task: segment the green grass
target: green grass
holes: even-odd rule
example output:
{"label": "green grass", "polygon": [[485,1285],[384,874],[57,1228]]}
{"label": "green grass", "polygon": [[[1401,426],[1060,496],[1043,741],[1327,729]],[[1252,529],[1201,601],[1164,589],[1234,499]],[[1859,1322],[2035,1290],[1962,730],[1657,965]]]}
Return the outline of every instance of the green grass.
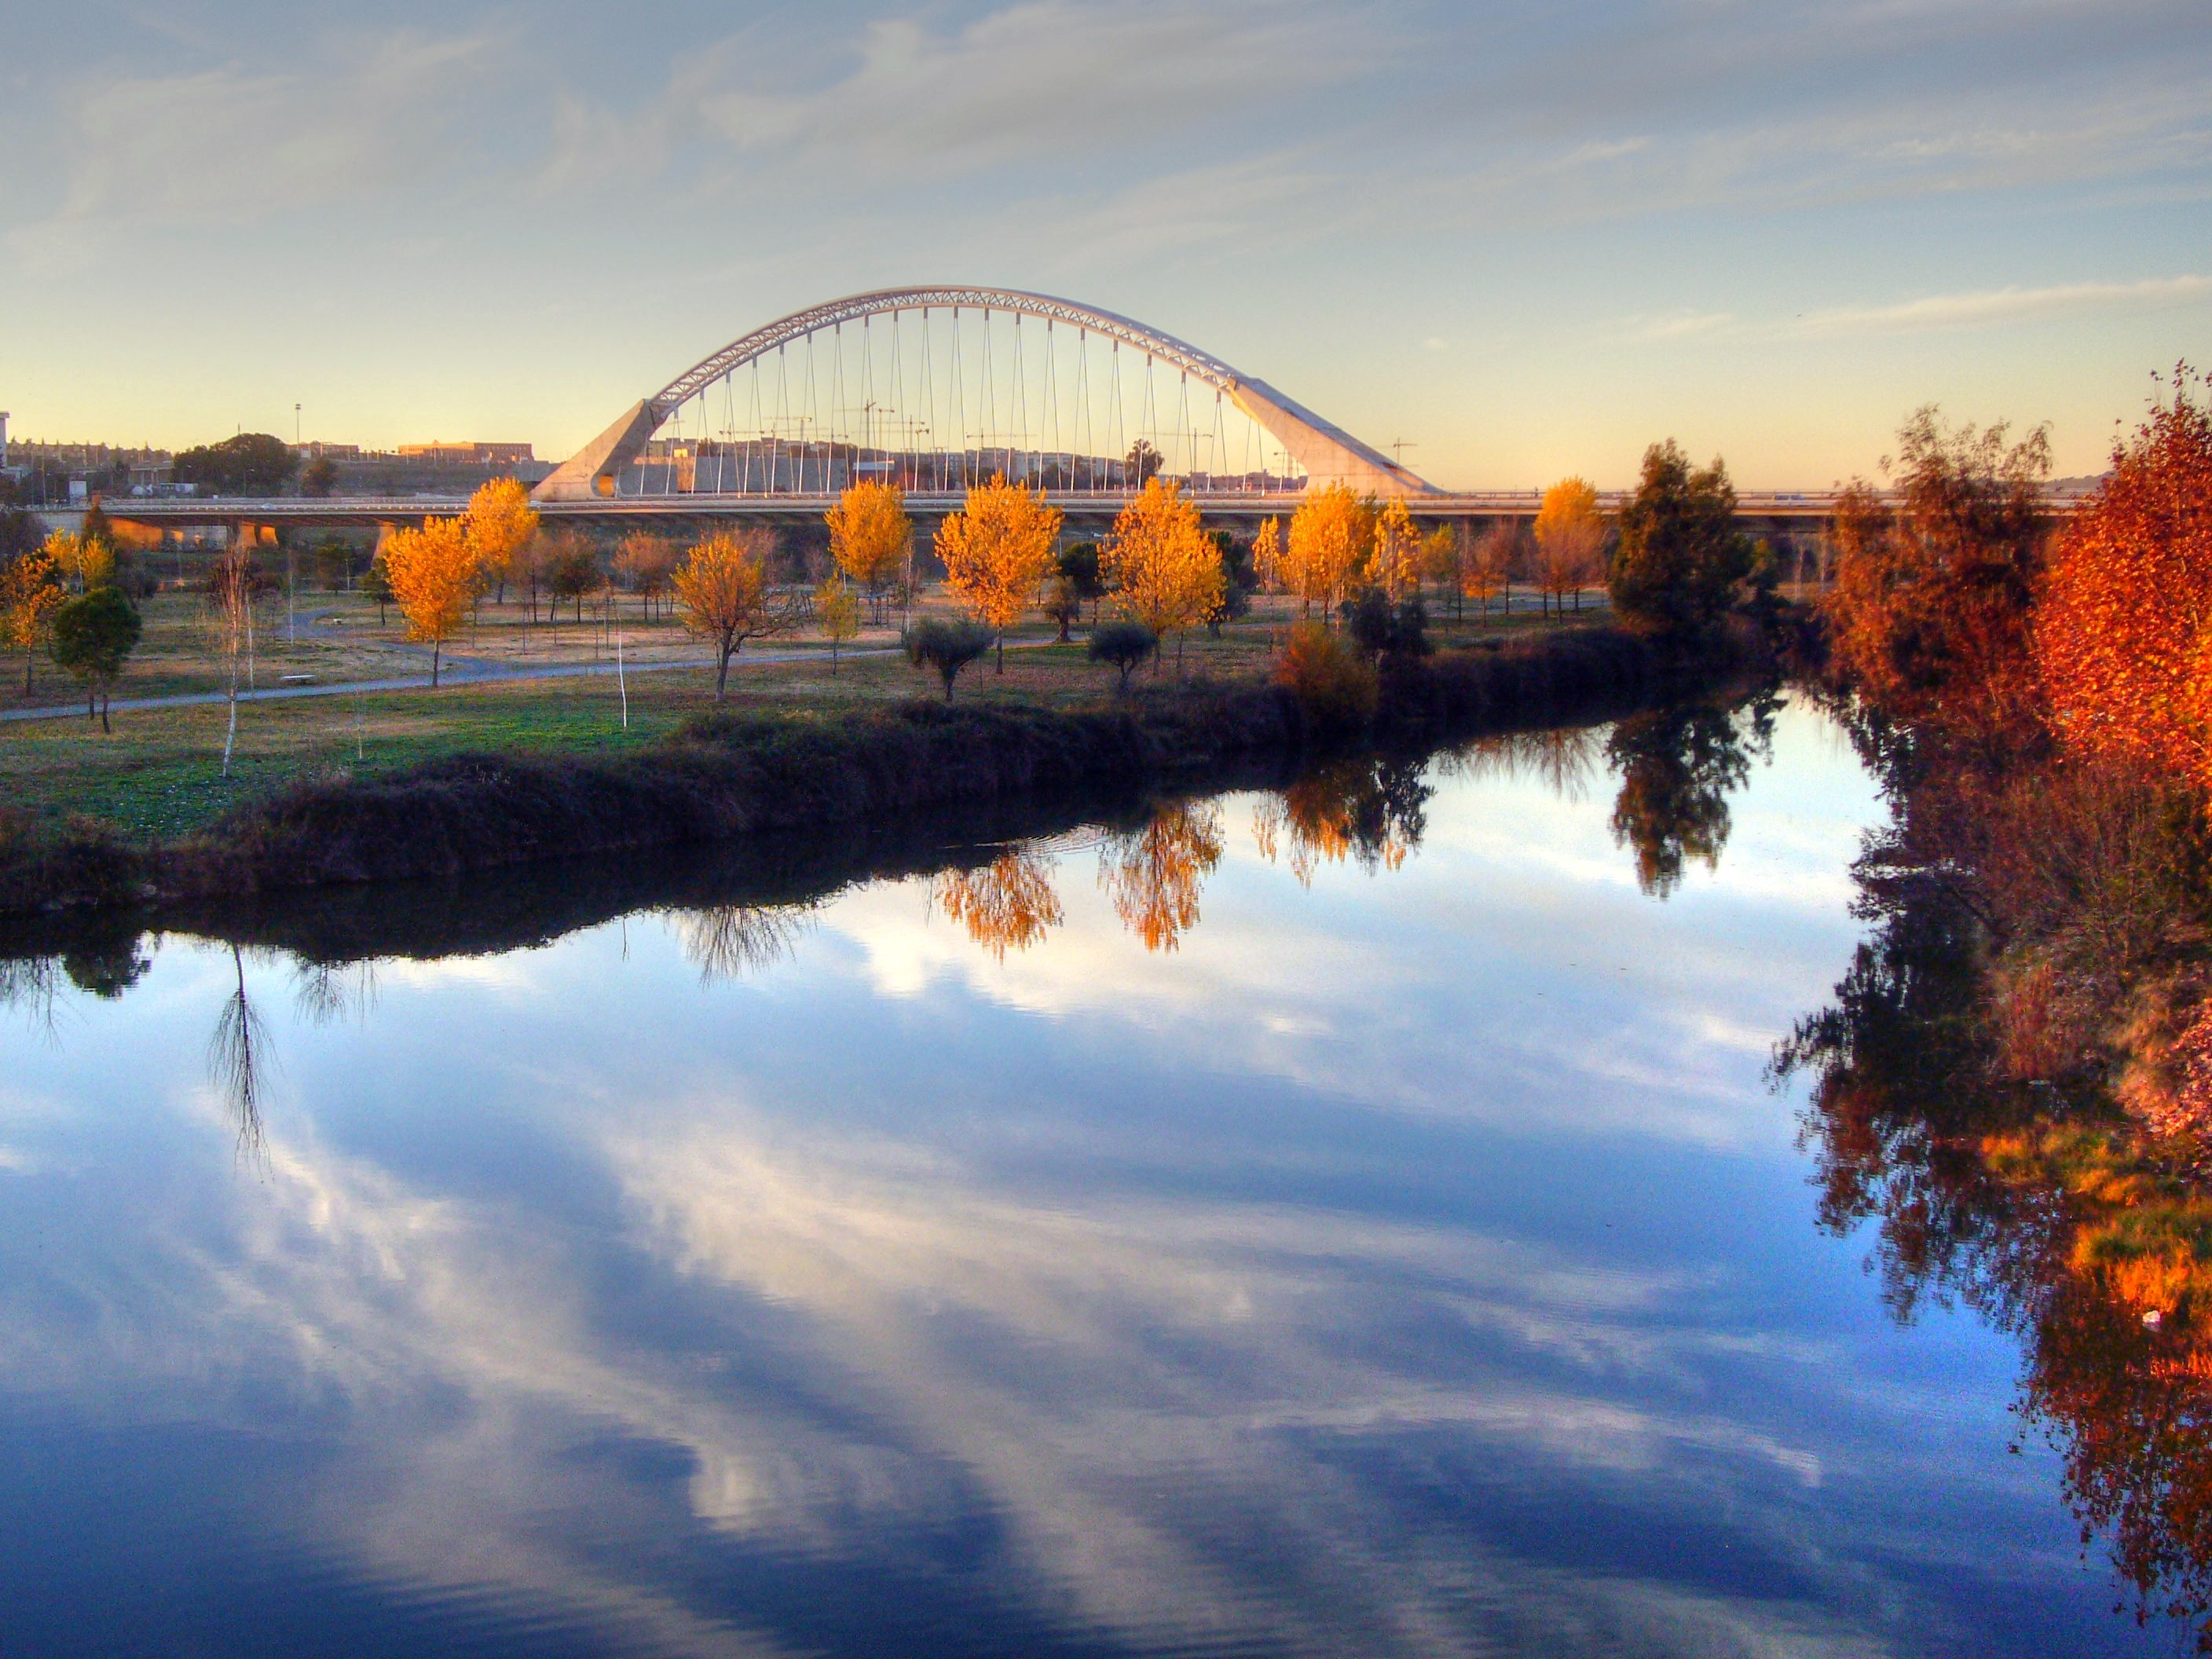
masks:
{"label": "green grass", "polygon": [[[604,755],[648,744],[715,706],[710,668],[683,667],[629,676],[629,729],[623,730],[617,688],[611,677],[467,685],[240,704],[234,762],[227,777],[221,766],[227,710],[222,705],[116,712],[112,737],[81,718],[0,723],[0,799],[49,825],[82,812],[144,837],[166,840],[209,824],[233,807],[300,779],[388,772],[458,750],[489,750],[550,755]],[[937,693],[936,682],[896,655],[846,656],[834,677],[826,650],[801,663],[735,666],[725,708],[817,715]],[[1068,708],[1110,697],[1114,672],[1086,660],[1081,629],[1072,645],[1049,644],[1050,629],[1033,626],[1014,636],[1033,643],[1008,653],[1003,676],[986,659],[961,677],[959,701]],[[294,647],[265,641],[258,653],[257,681],[269,686],[285,672],[312,672],[325,682],[422,672],[413,659],[393,653],[397,628],[376,629],[374,606],[349,596],[317,595],[300,609],[335,608],[349,619],[344,629],[305,629]],[[228,674],[186,597],[164,593],[149,603],[147,641],[118,698],[221,688]],[[521,663],[592,661],[596,625],[524,628],[519,608],[486,608],[492,619],[453,647],[461,654]],[[1257,612],[1216,641],[1197,633],[1184,641],[1182,674],[1257,679],[1267,672],[1276,636],[1295,617],[1295,605],[1262,600]],[[645,629],[632,615],[625,619],[626,650],[637,660],[696,653],[701,647],[667,622]],[[1482,628],[1437,629],[1440,645],[1561,625],[1519,614]],[[37,702],[58,703],[68,695],[49,665]],[[1176,672],[1172,642],[1157,673],[1171,679]],[[21,680],[8,687],[6,706],[21,706]]]}

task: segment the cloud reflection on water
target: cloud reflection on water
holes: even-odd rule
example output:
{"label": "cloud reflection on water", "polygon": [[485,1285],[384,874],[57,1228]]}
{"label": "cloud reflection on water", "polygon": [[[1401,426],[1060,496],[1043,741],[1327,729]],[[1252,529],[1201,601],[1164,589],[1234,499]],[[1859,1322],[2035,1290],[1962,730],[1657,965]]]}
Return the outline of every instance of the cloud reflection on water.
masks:
{"label": "cloud reflection on water", "polygon": [[[995,950],[927,878],[860,887],[813,909],[673,915],[492,958],[380,964],[352,1023],[258,983],[278,969],[170,945],[130,1001],[96,1008],[75,1053],[24,1047],[0,1124],[21,1161],[0,1174],[0,1399],[89,1428],[295,1436],[325,1460],[267,1518],[395,1595],[472,1597],[491,1620],[559,1616],[627,1643],[678,1653],[795,1650],[858,1643],[808,1619],[842,1597],[915,1643],[953,1644],[963,1618],[1121,1649],[1260,1645],[1289,1652],[1939,1651],[1963,1619],[1929,1576],[1954,1540],[1905,1517],[1931,1501],[1982,1530],[2009,1522],[2002,1477],[1976,1477],[1926,1425],[1927,1389],[1850,1346],[1848,1320],[1804,1304],[1808,1256],[1784,1108],[1758,1092],[1765,1043],[1825,988],[1855,933],[1829,879],[1871,797],[1846,762],[1751,779],[1717,872],[1690,866],[1669,902],[1559,872],[1613,850],[1603,800],[1557,798],[1544,763],[1441,778],[1419,847],[1398,860],[1316,858],[1302,879],[1250,844],[1251,802],[1221,806],[1216,848],[1174,872],[1175,953],[1149,951],[1086,848],[1045,860],[1061,915],[1036,949]],[[256,1176],[210,1156],[222,1114],[173,1068],[223,997],[252,988],[285,1056]],[[760,1570],[794,1587],[781,1604],[716,1595]],[[1798,756],[1810,717],[1785,714],[1777,744]]]}

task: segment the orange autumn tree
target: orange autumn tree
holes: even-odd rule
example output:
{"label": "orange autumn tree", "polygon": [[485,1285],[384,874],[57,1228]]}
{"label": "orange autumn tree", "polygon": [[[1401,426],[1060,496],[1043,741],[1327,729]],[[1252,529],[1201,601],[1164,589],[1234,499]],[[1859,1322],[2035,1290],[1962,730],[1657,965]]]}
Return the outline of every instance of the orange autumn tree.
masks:
{"label": "orange autumn tree", "polygon": [[767,558],[774,545],[773,533],[760,526],[711,534],[695,545],[684,564],[674,572],[672,582],[688,629],[713,641],[717,653],[716,696],[719,702],[725,696],[729,665],[746,640],[784,632],[792,623],[788,611],[774,604],[767,580]]}
{"label": "orange autumn tree", "polygon": [[947,570],[947,587],[996,635],[998,672],[1003,672],[1004,632],[1036,601],[1042,582],[1053,569],[1063,514],[1046,504],[1043,495],[1012,484],[1002,475],[967,490],[964,509],[948,516],[936,534],[935,547]]}
{"label": "orange autumn tree", "polygon": [[432,687],[438,685],[442,645],[462,626],[480,589],[483,568],[459,520],[432,518],[419,529],[404,528],[393,531],[380,555],[387,583],[406,620],[408,637],[433,646]]}
{"label": "orange autumn tree", "polygon": [[1197,506],[1182,493],[1178,482],[1155,475],[1119,514],[1102,552],[1102,574],[1122,612],[1161,638],[1202,619],[1224,598],[1224,578],[1219,549],[1203,530]]}
{"label": "orange autumn tree", "polygon": [[649,622],[653,616],[654,598],[666,590],[677,562],[677,545],[666,536],[643,531],[632,531],[623,537],[613,562],[613,569],[640,599],[645,619]]}
{"label": "orange autumn tree", "polygon": [[1063,920],[1063,907],[1051,880],[1052,867],[1048,858],[1016,847],[1008,849],[986,866],[945,872],[936,879],[933,896],[947,918],[965,927],[971,939],[1003,961],[1007,949],[1024,950],[1040,940]]}
{"label": "orange autumn tree", "polygon": [[1284,585],[1302,601],[1302,613],[1310,615],[1316,603],[1322,605],[1325,617],[1367,565],[1375,541],[1376,510],[1340,483],[1309,495],[1292,516],[1282,565]]}
{"label": "orange autumn tree", "polygon": [[1538,585],[1555,610],[1567,593],[1573,592],[1578,610],[1581,588],[1602,577],[1601,552],[1606,533],[1595,487],[1579,477],[1569,477],[1547,490],[1533,526]]}
{"label": "orange autumn tree", "polygon": [[503,602],[505,585],[520,574],[517,562],[531,546],[539,527],[539,517],[525,487],[514,478],[495,478],[477,488],[460,520],[464,534],[484,577],[498,584],[498,599]]}
{"label": "orange autumn tree", "polygon": [[2127,442],[2116,445],[2108,477],[2058,540],[2040,586],[2035,629],[2036,656],[2055,723],[2064,739],[2078,751],[2182,775],[2212,791],[2212,411],[2193,397],[2186,368],[2176,374],[2174,393]]}
{"label": "orange autumn tree", "polygon": [[833,559],[847,578],[867,593],[875,622],[880,625],[884,618],[884,595],[903,568],[912,548],[913,529],[899,487],[889,482],[866,480],[851,484],[841,495],[838,505],[825,514]]}

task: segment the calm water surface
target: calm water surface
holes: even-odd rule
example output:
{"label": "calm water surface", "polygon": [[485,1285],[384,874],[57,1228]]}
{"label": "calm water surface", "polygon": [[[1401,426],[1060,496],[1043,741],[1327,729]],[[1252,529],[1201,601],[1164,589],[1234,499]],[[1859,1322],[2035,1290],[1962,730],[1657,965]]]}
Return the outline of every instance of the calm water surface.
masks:
{"label": "calm water surface", "polygon": [[1963,1311],[1892,1321],[1859,1238],[1816,1229],[1796,1090],[1766,1081],[1773,1043],[1831,994],[1859,936],[1848,868],[1877,793],[1821,715],[1785,704],[1759,744],[1641,773],[1602,729],[1278,794],[1246,793],[997,853],[961,873],[860,882],[805,905],[644,908],[523,950],[333,963],[174,934],[58,975],[18,963],[0,1029],[0,1643],[5,1654],[836,1653],[1969,1654],[2170,1652],[2174,1634],[2115,1615],[2109,1568],[2080,1541],[2050,1450],[2014,1430],[2015,1347]]}

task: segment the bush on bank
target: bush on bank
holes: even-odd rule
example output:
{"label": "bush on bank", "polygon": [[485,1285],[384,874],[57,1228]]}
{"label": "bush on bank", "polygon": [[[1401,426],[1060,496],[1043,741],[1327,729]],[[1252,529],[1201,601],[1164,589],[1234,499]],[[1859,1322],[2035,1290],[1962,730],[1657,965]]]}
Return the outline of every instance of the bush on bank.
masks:
{"label": "bush on bank", "polygon": [[1313,719],[1293,691],[1277,685],[1198,681],[1152,689],[1110,705],[1078,711],[915,702],[836,719],[709,714],[651,748],[599,759],[465,753],[377,777],[333,776],[299,784],[240,809],[210,830],[167,845],[137,845],[87,821],[42,839],[22,817],[0,820],[0,915],[78,906],[207,901],[286,888],[441,876],[587,854],[708,842],[766,832],[891,819],[957,803],[1009,799],[1094,785],[1192,783],[1246,762],[1347,741],[1415,744],[1491,727],[1601,713],[1738,666],[1752,641],[1685,658],[1618,629],[1597,627],[1417,659],[1384,656],[1372,716],[1349,731]]}

